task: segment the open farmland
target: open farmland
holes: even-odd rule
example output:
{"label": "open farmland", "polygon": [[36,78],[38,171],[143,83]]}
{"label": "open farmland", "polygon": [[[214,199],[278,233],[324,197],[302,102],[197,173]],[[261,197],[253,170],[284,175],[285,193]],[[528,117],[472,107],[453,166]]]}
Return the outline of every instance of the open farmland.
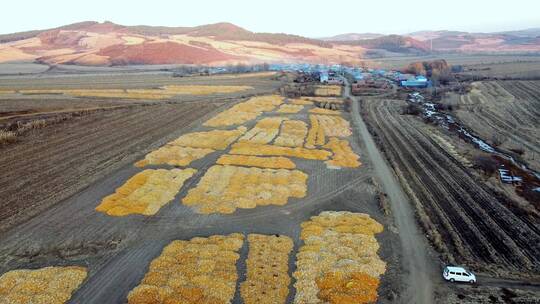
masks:
{"label": "open farmland", "polygon": [[[350,120],[350,113],[336,108],[318,110],[317,102],[305,100],[299,107],[291,100],[275,94],[279,82],[252,83],[247,76],[244,85],[254,87],[246,92],[153,102],[139,101],[118,109],[93,112],[27,132],[16,142],[2,146],[2,166],[10,169],[1,173],[3,216],[0,220],[4,232],[0,237],[0,277],[18,269],[36,269],[50,266],[85,267],[87,274],[81,283],[74,278],[70,286],[75,286],[69,303],[168,303],[172,300],[197,303],[301,303],[305,293],[320,302],[343,303],[342,298],[354,303],[391,302],[401,291],[398,237],[390,228],[391,220],[382,213],[378,201],[380,193],[373,180],[373,166]],[[317,275],[310,253],[326,257],[323,274]],[[337,246],[318,246],[318,237]],[[296,278],[308,273],[301,285],[294,285]],[[258,96],[240,97],[255,92],[266,92]]]}
{"label": "open farmland", "polygon": [[499,197],[479,181],[459,159],[452,154],[447,145],[442,145],[437,139],[436,130],[431,130],[421,121],[412,116],[402,115],[401,108],[406,103],[398,100],[372,98],[363,100],[364,106],[363,113],[392,165],[396,173],[415,205],[418,218],[435,247],[442,255],[445,262],[467,264],[474,269],[496,273],[533,274],[538,273],[540,234],[538,221],[524,216],[503,198]]}

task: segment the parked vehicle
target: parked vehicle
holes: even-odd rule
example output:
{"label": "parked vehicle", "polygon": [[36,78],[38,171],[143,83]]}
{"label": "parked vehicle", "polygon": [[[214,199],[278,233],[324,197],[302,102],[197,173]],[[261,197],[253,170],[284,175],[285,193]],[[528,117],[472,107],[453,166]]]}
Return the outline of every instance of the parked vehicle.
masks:
{"label": "parked vehicle", "polygon": [[476,283],[476,279],[475,275],[471,272],[462,267],[456,266],[448,266],[444,268],[443,273],[443,278],[448,281],[453,282],[467,282],[472,283],[470,284]]}

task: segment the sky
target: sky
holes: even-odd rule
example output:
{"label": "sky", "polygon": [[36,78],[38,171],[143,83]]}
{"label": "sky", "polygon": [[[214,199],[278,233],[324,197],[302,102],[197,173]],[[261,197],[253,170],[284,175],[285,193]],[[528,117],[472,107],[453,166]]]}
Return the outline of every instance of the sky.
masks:
{"label": "sky", "polygon": [[352,32],[361,33],[372,32],[386,34],[401,34],[424,30],[454,30],[480,32],[488,32],[512,30],[540,27],[540,0],[453,0],[449,1],[401,0],[334,0],[330,1],[282,0],[259,1],[233,0],[154,0],[150,1],[130,0],[88,0],[84,1],[72,0],[9,0],[4,2],[0,14],[0,33],[11,33],[28,30],[45,29],[87,20],[102,22],[106,20],[125,25],[193,26],[221,22],[230,22],[254,32],[280,32],[317,38]]}

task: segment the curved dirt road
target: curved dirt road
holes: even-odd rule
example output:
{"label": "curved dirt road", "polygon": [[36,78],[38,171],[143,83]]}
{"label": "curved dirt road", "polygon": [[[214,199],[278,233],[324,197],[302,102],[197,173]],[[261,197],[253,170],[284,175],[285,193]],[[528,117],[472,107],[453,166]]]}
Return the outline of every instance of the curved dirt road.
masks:
{"label": "curved dirt road", "polygon": [[385,193],[388,195],[395,224],[399,233],[400,242],[402,249],[402,264],[404,271],[402,279],[405,288],[405,292],[400,298],[400,302],[405,303],[434,303],[434,278],[437,278],[437,269],[427,256],[427,241],[416,224],[414,213],[411,207],[411,203],[393,174],[389,166],[378,149],[360,114],[359,103],[358,98],[350,95],[350,85],[346,82],[345,96],[352,99],[352,109],[351,114],[354,125],[365,144],[369,157],[373,163],[375,174],[379,180]]}

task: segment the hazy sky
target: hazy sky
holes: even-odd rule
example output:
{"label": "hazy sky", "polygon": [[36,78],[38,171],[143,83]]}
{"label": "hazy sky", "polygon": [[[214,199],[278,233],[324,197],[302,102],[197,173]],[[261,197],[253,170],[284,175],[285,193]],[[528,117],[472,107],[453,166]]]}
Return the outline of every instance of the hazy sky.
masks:
{"label": "hazy sky", "polygon": [[283,32],[311,37],[320,37],[352,32],[405,33],[421,30],[438,30],[442,29],[472,31],[498,31],[540,27],[540,0],[451,0],[447,1],[427,0],[334,0],[318,1],[280,0],[259,1],[223,0],[154,0],[150,1],[126,0],[5,0],[0,15],[0,33],[8,33],[36,29],[44,29],[86,20],[103,21],[107,20],[124,25],[137,25],[190,26],[227,21],[256,32]]}

